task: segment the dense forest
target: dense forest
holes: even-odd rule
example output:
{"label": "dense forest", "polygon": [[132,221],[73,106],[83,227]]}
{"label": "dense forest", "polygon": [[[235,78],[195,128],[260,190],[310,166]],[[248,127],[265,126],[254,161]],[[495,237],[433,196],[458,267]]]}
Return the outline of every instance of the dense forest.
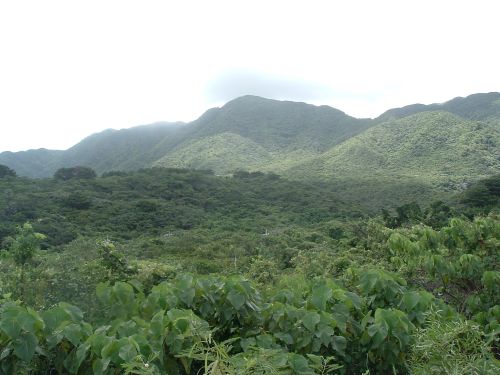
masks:
{"label": "dense forest", "polygon": [[0,165],[0,374],[497,374],[499,370],[500,294],[500,222],[499,215],[500,175],[482,179],[443,200],[414,200],[406,189],[390,206],[368,208],[350,197],[343,181],[306,180],[294,181],[274,173],[240,171],[221,177],[210,171],[155,167],[131,172],[110,171],[99,176],[89,167],[59,168],[51,178],[37,179],[18,177],[12,168]]}

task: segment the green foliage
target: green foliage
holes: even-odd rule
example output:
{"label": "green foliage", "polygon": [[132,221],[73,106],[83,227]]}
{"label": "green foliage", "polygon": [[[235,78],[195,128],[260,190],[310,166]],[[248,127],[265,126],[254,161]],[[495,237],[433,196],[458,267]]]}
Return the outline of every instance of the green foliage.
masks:
{"label": "green foliage", "polygon": [[36,233],[30,223],[26,223],[23,225],[17,227],[17,233],[14,238],[10,239],[10,242],[8,251],[10,256],[13,260],[19,271],[18,285],[15,292],[22,298],[26,298],[26,287],[25,287],[27,267],[35,255],[40,249],[40,241],[46,237],[42,234]]}
{"label": "green foliage", "polygon": [[430,226],[435,229],[438,229],[446,225],[453,214],[452,209],[442,201],[435,201],[430,204],[429,207],[424,210],[421,209],[417,202],[412,202],[395,208],[396,216],[392,216],[387,209],[382,209],[382,218],[386,227],[393,228],[397,228],[403,226],[410,226],[422,223]]}
{"label": "green foliage", "polygon": [[[84,320],[81,310],[67,304],[55,304],[38,312],[5,298],[0,304],[0,373],[47,372],[78,374],[111,374],[123,372],[133,374],[194,374],[198,372],[238,374],[321,374],[406,373],[432,367],[433,371],[447,373],[453,355],[469,355],[466,349],[462,354],[451,347],[443,362],[436,359],[446,346],[437,345],[434,353],[424,352],[419,344],[433,341],[431,312],[446,305],[427,292],[415,289],[398,274],[367,265],[357,268],[359,248],[352,248],[342,256],[349,261],[343,266],[326,244],[342,246],[355,242],[359,246],[373,246],[375,251],[390,251],[392,264],[404,264],[408,271],[417,266],[421,282],[452,270],[458,286],[463,278],[475,280],[480,272],[480,290],[467,303],[467,311],[487,333],[484,337],[456,334],[457,340],[478,340],[472,368],[495,368],[495,362],[487,352],[489,346],[495,346],[498,329],[498,273],[494,268],[484,268],[485,256],[494,265],[498,243],[498,220],[494,215],[471,222],[455,219],[438,231],[422,226],[390,230],[371,220],[362,233],[363,222],[341,225],[343,236],[350,236],[351,230],[368,237],[355,241],[330,238],[329,230],[333,224],[325,224],[322,230],[289,230],[278,236],[269,232],[254,240],[256,247],[274,244],[302,248],[288,266],[300,271],[296,276],[284,276],[279,252],[266,251],[245,261],[245,249],[227,248],[228,267],[236,271],[241,267],[261,284],[263,292],[251,282],[240,276],[199,276],[187,274],[178,268],[166,268],[151,262],[127,260],[125,248],[108,240],[97,243],[76,241],[68,257],[80,259],[78,268],[68,265],[65,253],[53,254],[64,271],[73,270],[60,280],[60,289],[78,279],[86,267],[93,274],[88,282],[99,279],[104,282],[97,286],[97,306],[84,305],[85,310],[91,308],[91,321]],[[447,319],[461,320],[447,306],[439,321],[450,330]],[[427,267],[426,257],[432,257],[436,250],[442,258],[435,271]],[[130,280],[132,272],[147,282],[147,286],[136,280]],[[150,245],[163,246],[166,240],[150,240]],[[154,276],[168,280],[155,285]],[[36,279],[43,288],[44,277]],[[321,263],[329,272],[321,272]],[[76,294],[68,288],[68,296]],[[472,311],[471,302],[478,303]],[[456,286],[449,291],[457,293]]]}
{"label": "green foliage", "polygon": [[227,174],[239,169],[256,169],[271,161],[271,156],[268,151],[258,144],[237,134],[226,132],[190,142],[181,149],[165,156],[154,163],[154,165],[159,166],[180,168],[209,169],[218,174]]}
{"label": "green foliage", "polygon": [[[93,179],[46,180],[0,179],[0,208],[0,221],[11,226],[30,220],[41,233],[54,235],[48,241],[59,245],[74,239],[77,234],[110,235],[128,239],[144,234],[160,235],[180,229],[187,230],[198,228],[223,228],[227,230],[242,230],[261,233],[267,228],[298,223],[313,223],[327,219],[349,215],[352,208],[341,201],[330,186],[303,182],[298,183],[278,178],[272,174],[254,173],[251,178],[221,178],[208,172],[155,168],[117,176],[101,177]],[[6,227],[6,234],[10,234]]]}
{"label": "green foliage", "polygon": [[9,177],[16,177],[16,172],[12,169],[4,165],[0,164],[0,178]]}
{"label": "green foliage", "polygon": [[[497,288],[493,287],[499,280],[498,269],[500,258],[498,250],[500,245],[500,226],[498,218],[494,214],[487,217],[479,217],[471,222],[466,220],[452,219],[449,226],[444,227],[439,231],[435,231],[427,227],[415,227],[407,233],[396,231],[391,235],[388,241],[388,250],[393,264],[399,267],[404,266],[408,273],[420,278],[420,283],[427,283],[430,289],[442,294],[447,299],[470,317],[476,314],[481,314],[500,303],[500,295]],[[493,326],[488,325],[488,330],[497,330],[499,320]]]}
{"label": "green foliage", "polygon": [[500,140],[500,135],[497,123],[480,123],[455,116],[447,112],[423,112],[396,120],[381,123],[346,141],[319,156],[292,167],[283,176],[305,176],[309,178],[343,179],[365,180],[378,178],[388,180],[399,179],[401,186],[405,181],[428,186],[429,192],[436,191],[461,191],[464,187],[464,183],[471,182],[496,174],[500,167],[499,160],[495,156]]}
{"label": "green foliage", "polygon": [[481,180],[464,191],[461,198],[461,202],[470,207],[483,209],[488,208],[498,207],[500,200],[500,175],[496,175],[489,178]]}
{"label": "green foliage", "polygon": [[[120,130],[107,130],[86,138],[67,151],[34,150],[18,153],[0,153],[0,162],[24,176],[45,177],[55,174],[57,179],[68,179],[86,174],[68,166],[85,165],[100,173],[137,170],[154,166],[184,168],[210,169],[221,175],[229,175],[237,170],[260,171],[276,173],[294,180],[321,180],[335,183],[335,191],[346,200],[357,203],[374,212],[386,207],[405,204],[412,200],[448,200],[452,194],[461,191],[469,184],[497,173],[500,166],[496,151],[500,142],[498,125],[500,117],[497,92],[453,100],[442,105],[417,106],[394,110],[374,120],[353,118],[338,110],[324,106],[317,107],[302,103],[284,102],[248,96],[233,100],[221,108],[214,108],[190,124],[171,124],[161,123]],[[496,199],[488,195],[485,202],[486,188],[478,186],[465,200],[475,204],[496,204]]]}
{"label": "green foliage", "polygon": [[80,191],[76,191],[68,194],[68,196],[62,200],[63,205],[69,208],[79,210],[88,209],[92,206],[92,201],[90,197],[86,194]]}
{"label": "green foliage", "polygon": [[[383,124],[363,134],[379,135],[391,127],[403,133],[378,141],[372,150],[360,150],[353,138],[337,146],[371,162],[385,161],[370,153],[386,141],[400,145],[401,160],[389,160],[391,168],[364,180],[361,174],[350,179],[340,176],[335,182],[291,181],[277,175],[253,170],[256,153],[269,159],[269,168],[286,168],[304,157],[327,152],[343,135],[350,136],[371,123],[351,119],[340,112],[306,106],[289,118],[284,120],[281,104],[250,97],[204,115],[196,124],[196,135],[187,128],[163,132],[163,126],[118,133],[121,144],[106,150],[99,172],[113,165],[125,169],[158,159],[166,148],[201,167],[239,168],[231,177],[216,176],[213,172],[158,168],[128,172],[108,172],[101,177],[33,180],[18,177],[0,179],[0,239],[4,249],[0,262],[0,374],[24,374],[318,374],[495,373],[498,367],[491,352],[497,352],[500,321],[499,271],[500,228],[494,199],[481,208],[473,205],[497,195],[496,177],[479,182],[483,190],[478,198],[474,185],[455,201],[427,201],[430,190],[464,188],[461,177],[448,187],[437,182],[449,177],[448,171],[425,185],[420,175],[398,181],[402,161],[412,171],[410,154],[422,162],[441,153],[412,123],[430,120],[443,137],[455,125],[478,133],[471,142],[482,147],[465,169],[477,164],[476,155],[482,155],[487,168],[494,167],[487,156],[495,140],[483,137],[491,125],[468,122],[444,113],[428,113]],[[222,143],[229,139],[249,149],[247,154],[234,159],[235,149]],[[386,208],[381,218],[365,218],[358,206],[371,209]],[[308,119],[321,112],[324,116],[320,122],[293,127],[297,118]],[[267,111],[267,118],[250,130],[247,122],[261,110]],[[125,164],[121,151],[130,145],[138,155]],[[149,139],[131,141],[141,131],[151,131]],[[456,204],[464,195],[472,199],[466,208]],[[99,134],[86,141],[102,148]],[[219,152],[202,148],[208,143],[222,146]],[[457,143],[451,139],[437,139],[446,147]],[[384,206],[386,202],[400,202],[398,207]],[[75,159],[84,148],[71,150]],[[472,219],[475,212],[492,212]],[[431,147],[429,156],[418,147]],[[306,151],[293,150],[297,143]]]}
{"label": "green foliage", "polygon": [[481,327],[474,323],[460,318],[450,320],[443,318],[440,313],[432,312],[427,317],[427,324],[416,330],[415,337],[417,345],[413,346],[409,359],[409,367],[412,374],[420,375],[427,374],[497,374],[500,370],[500,363],[495,359],[488,346],[482,337]]}
{"label": "green foliage", "polygon": [[91,179],[97,177],[96,172],[92,169],[88,167],[80,166],[74,166],[76,167],[65,168],[61,168],[57,170],[54,174],[54,179],[58,180],[62,180],[64,181],[72,179]]}
{"label": "green foliage", "polygon": [[98,250],[101,260],[103,267],[108,270],[108,275],[107,279],[112,281],[119,280],[124,280],[131,276],[131,275],[135,273],[133,268],[128,264],[124,256],[116,247],[112,242],[108,240],[104,240],[98,244]]}
{"label": "green foliage", "polygon": [[25,223],[24,225],[18,226],[16,235],[11,242],[9,250],[16,264],[17,265],[23,267],[32,259],[35,254],[40,248],[40,242],[45,236],[39,233],[34,232],[32,225],[29,223]]}
{"label": "green foliage", "polygon": [[[82,374],[98,373],[111,374],[122,368],[132,373],[137,370],[148,374],[163,373],[195,374],[201,367],[208,373],[283,373],[302,374],[359,373],[368,369],[385,372],[390,369],[404,369],[413,327],[406,313],[394,307],[403,300],[394,298],[392,302],[375,309],[371,307],[370,291],[365,292],[361,286],[361,295],[345,289],[329,279],[321,279],[309,285],[303,285],[305,294],[299,299],[290,299],[291,290],[280,290],[272,293],[267,301],[249,281],[239,277],[197,277],[185,275],[177,279],[154,286],[148,295],[136,281],[101,284],[97,289],[97,295],[103,306],[101,321],[105,324],[94,326],[84,321],[82,312],[74,306],[62,303],[40,313],[10,301],[3,302],[0,308],[0,344],[2,348],[1,374],[31,367],[37,371],[55,371],[59,373]],[[385,275],[379,273],[374,276],[378,280],[387,279]],[[428,306],[421,305],[425,312]]]}

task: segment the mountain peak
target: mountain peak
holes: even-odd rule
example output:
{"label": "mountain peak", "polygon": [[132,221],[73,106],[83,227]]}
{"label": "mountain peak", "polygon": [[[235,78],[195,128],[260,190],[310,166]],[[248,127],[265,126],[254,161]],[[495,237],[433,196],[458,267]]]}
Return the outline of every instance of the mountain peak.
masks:
{"label": "mountain peak", "polygon": [[283,103],[287,101],[285,101],[274,99],[267,98],[259,96],[253,95],[245,95],[233,99],[224,104],[221,108],[228,108],[244,106],[253,105],[270,105]]}

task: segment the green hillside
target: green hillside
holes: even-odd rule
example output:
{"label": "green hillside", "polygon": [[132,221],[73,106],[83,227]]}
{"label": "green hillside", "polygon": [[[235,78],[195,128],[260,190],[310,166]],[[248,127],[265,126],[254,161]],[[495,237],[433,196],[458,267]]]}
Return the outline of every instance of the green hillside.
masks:
{"label": "green hillside", "polygon": [[239,170],[246,170],[261,169],[260,167],[268,163],[271,158],[270,154],[260,145],[248,139],[236,134],[227,132],[191,141],[179,150],[160,159],[154,163],[154,165],[181,168],[204,169],[213,170],[215,173],[222,174]]}
{"label": "green hillside", "polygon": [[361,132],[370,126],[370,121],[351,117],[336,109],[326,106],[314,106],[310,104],[266,99],[254,96],[245,96],[229,102],[221,108],[211,113],[211,116],[201,118],[195,125],[198,129],[192,137],[200,138],[225,132],[230,132],[238,134],[255,142],[269,151],[277,151],[302,149],[316,151],[323,151]]}
{"label": "green hillside", "polygon": [[500,169],[500,133],[497,127],[491,124],[466,120],[446,112],[424,112],[380,124],[328,151],[320,156],[309,160],[286,171],[285,175],[291,178],[301,178],[335,180],[345,193],[362,204],[372,209],[399,204],[413,200],[442,199],[455,191],[461,191],[472,182],[496,174]]}
{"label": "green hillside", "polygon": [[446,111],[467,119],[474,120],[489,121],[493,121],[500,124],[500,93],[495,92],[483,93],[475,94],[465,97],[458,97],[441,104],[429,104],[431,105],[415,104],[410,105],[400,108],[390,109],[375,120],[381,122],[400,118],[426,111]]}
{"label": "green hillside", "polygon": [[318,155],[333,146],[363,131],[373,123],[369,120],[355,119],[335,109],[325,106],[318,107],[302,103],[276,101],[253,96],[246,96],[234,100],[219,109],[213,109],[191,124],[191,133],[184,142],[179,144],[162,158],[155,162],[155,166],[172,167],[209,168],[220,174],[228,174],[237,169],[270,171],[279,172],[310,157]]}
{"label": "green hillside", "polygon": [[91,167],[100,173],[112,170],[135,170],[146,166],[164,154],[155,147],[165,138],[172,138],[181,133],[180,129],[185,125],[182,123],[159,123],[127,129],[115,130],[111,129],[89,136],[76,145],[63,153],[59,164],[62,166],[69,166],[82,165]]}
{"label": "green hillside", "polygon": [[465,120],[446,112],[424,112],[378,125],[332,149],[320,156],[291,170],[289,174],[298,175],[331,177],[378,176],[394,176],[420,179],[424,181],[453,189],[459,189],[462,183],[492,175],[500,169],[500,131],[490,124]]}
{"label": "green hillside", "polygon": [[184,123],[157,123],[153,124],[118,130],[110,129],[89,136],[68,150],[62,151],[57,151],[41,149],[18,152],[6,152],[0,153],[0,163],[8,166],[16,171],[18,175],[39,178],[52,176],[58,168],[79,165],[91,167],[100,173],[112,170],[120,170],[127,171],[142,168],[164,155],[164,149],[156,147],[167,137],[172,142],[183,135]]}
{"label": "green hillside", "polygon": [[[357,191],[362,197],[366,192],[372,197],[375,190],[404,183],[418,196],[460,190],[468,183],[495,173],[499,166],[498,148],[500,125],[500,93],[487,93],[454,99],[442,104],[421,105],[417,104],[390,110],[374,120],[353,118],[334,108],[248,96],[235,99],[220,108],[213,108],[191,123],[161,123],[120,130],[108,130],[88,137],[67,151],[32,150],[20,153],[0,153],[0,163],[12,168],[21,176],[42,177],[51,176],[58,168],[79,165],[91,167],[99,173],[115,170],[129,171],[154,166],[211,169],[218,174],[230,174],[237,170],[274,172],[295,179],[309,178],[314,179],[336,178],[338,183],[348,192]],[[379,198],[389,198],[384,192]]]}
{"label": "green hillside", "polygon": [[18,175],[27,176],[38,178],[49,176],[58,168],[60,159],[64,153],[64,151],[41,149],[35,149],[37,150],[32,150],[17,152],[10,152],[8,151],[0,153],[0,164],[6,165],[15,170]]}
{"label": "green hillside", "polygon": [[[322,152],[371,126],[373,122],[367,119],[355,119],[336,109],[325,106],[317,106],[301,103],[272,100],[253,96],[245,96],[234,100],[219,108],[210,109],[198,119],[188,124],[176,123],[161,123],[119,130],[110,129],[90,136],[68,150],[60,152],[42,168],[24,160],[32,158],[36,160],[38,155],[29,150],[24,158],[20,153],[0,154],[0,163],[15,169],[19,175],[31,177],[47,177],[52,175],[57,168],[78,165],[88,166],[100,173],[112,170],[133,170],[154,165],[168,167],[187,166],[197,168],[209,166],[220,173],[233,172],[235,168],[262,170],[280,170]],[[209,149],[216,146],[223,149],[215,151]],[[224,140],[228,134],[232,134],[228,140]],[[240,152],[245,155],[237,156]]]}

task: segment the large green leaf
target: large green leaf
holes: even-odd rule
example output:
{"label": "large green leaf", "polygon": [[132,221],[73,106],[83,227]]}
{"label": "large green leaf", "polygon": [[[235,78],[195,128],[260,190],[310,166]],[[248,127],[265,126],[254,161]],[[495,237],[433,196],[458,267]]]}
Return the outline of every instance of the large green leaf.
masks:
{"label": "large green leaf", "polygon": [[20,334],[22,328],[18,320],[18,316],[23,309],[17,306],[9,306],[4,309],[1,315],[0,324],[0,328],[6,335],[12,339],[16,339]]}
{"label": "large green leaf", "polygon": [[302,320],[303,324],[310,332],[314,333],[316,329],[316,325],[320,322],[320,316],[317,312],[309,311],[303,316]]}
{"label": "large green leaf", "polygon": [[292,335],[288,334],[290,333],[285,333],[280,332],[276,333],[275,332],[274,337],[275,337],[283,342],[288,345],[292,345],[294,341]]}
{"label": "large green leaf", "polygon": [[297,354],[291,354],[289,359],[289,363],[290,367],[294,372],[295,374],[300,375],[313,375],[314,373],[309,366],[308,363],[307,359],[301,355]]}
{"label": "large green leaf", "polygon": [[71,318],[73,322],[79,322],[83,320],[83,312],[76,306],[70,304],[68,303],[62,302],[58,304]]}
{"label": "large green leaf", "polygon": [[412,291],[410,292],[406,292],[403,296],[402,301],[402,305],[405,309],[405,310],[409,311],[415,308],[419,302],[421,298],[420,294],[418,292]]}
{"label": "large green leaf", "polygon": [[327,325],[320,324],[320,325],[317,330],[315,335],[319,338],[322,344],[322,345],[327,346],[331,341],[334,334],[334,329],[331,327]]}
{"label": "large green leaf", "polygon": [[90,344],[88,343],[83,343],[77,348],[76,353],[76,360],[78,367],[81,365],[87,356],[90,348]]}
{"label": "large green leaf", "polygon": [[179,330],[180,333],[184,334],[188,333],[188,331],[190,327],[190,322],[188,319],[184,318],[178,318],[180,319],[176,319],[174,323],[175,327]]}
{"label": "large green leaf", "polygon": [[326,310],[326,304],[328,300],[332,297],[332,291],[329,287],[325,285],[321,285],[313,290],[311,297],[311,301],[314,307],[315,307],[319,310],[323,310],[322,311]]}
{"label": "large green leaf", "polygon": [[134,298],[134,290],[132,286],[130,284],[122,282],[116,282],[114,286],[113,285],[113,290],[114,294],[120,303],[125,306],[129,305],[133,302]]}
{"label": "large green leaf", "polygon": [[104,375],[108,367],[110,362],[110,358],[105,358],[103,359],[99,358],[95,360],[94,359],[92,366],[93,371],[93,375]]}
{"label": "large green leaf", "polygon": [[156,337],[160,337],[163,335],[164,331],[164,321],[165,311],[161,310],[155,314],[152,318],[150,324],[150,329],[152,334]]}
{"label": "large green leaf", "polygon": [[227,294],[227,298],[233,307],[237,310],[241,309],[241,308],[245,303],[246,299],[245,295],[242,294],[232,290]]}
{"label": "large green leaf", "polygon": [[189,307],[191,307],[193,303],[194,298],[196,293],[195,289],[191,287],[190,287],[182,290],[181,291],[178,295],[179,299]]}
{"label": "large green leaf", "polygon": [[80,344],[82,337],[81,326],[78,324],[70,324],[65,327],[64,328],[62,332],[65,337],[75,346],[77,346]]}
{"label": "large green leaf", "polygon": [[71,317],[65,310],[65,309],[60,306],[55,307],[43,312],[42,315],[45,325],[46,331],[51,333],[59,327],[64,322],[71,321]]}
{"label": "large green leaf", "polygon": [[25,362],[30,362],[34,355],[38,343],[38,339],[33,333],[29,332],[24,332],[19,335],[19,337],[13,341],[13,346],[15,355],[19,358]]}
{"label": "large green leaf", "polygon": [[133,344],[127,344],[123,346],[122,346],[119,351],[119,357],[123,359],[126,362],[132,362],[137,355],[137,351]]}
{"label": "large green leaf", "polygon": [[341,336],[333,336],[331,343],[332,348],[339,354],[343,356],[344,354],[345,356],[345,350],[347,346],[347,341],[345,337]]}
{"label": "large green leaf", "polygon": [[70,354],[65,358],[64,363],[64,365],[70,374],[75,374],[77,373],[81,363],[77,359],[76,352],[78,351],[75,349],[70,352]]}

